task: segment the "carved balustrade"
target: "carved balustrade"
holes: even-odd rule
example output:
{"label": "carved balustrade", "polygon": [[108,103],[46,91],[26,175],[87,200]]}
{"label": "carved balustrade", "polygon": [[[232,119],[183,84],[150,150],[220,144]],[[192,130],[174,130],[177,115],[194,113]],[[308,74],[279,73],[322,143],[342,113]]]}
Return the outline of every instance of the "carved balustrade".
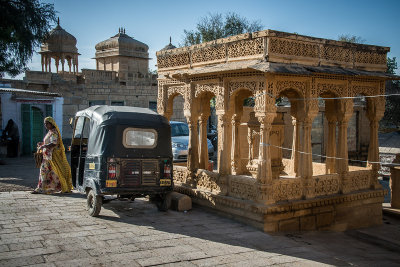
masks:
{"label": "carved balustrade", "polygon": [[321,64],[324,65],[333,65],[348,68],[367,68],[372,71],[386,71],[386,54],[390,49],[387,47],[379,47],[365,44],[362,48],[355,44],[350,44],[332,40],[327,40],[294,34],[269,30],[263,31],[238,35],[192,46],[161,51],[157,51],[157,64],[160,71],[172,69],[177,69],[190,68],[210,64],[223,63],[245,59],[264,59],[267,55],[270,61],[275,62],[307,63],[314,66]]}

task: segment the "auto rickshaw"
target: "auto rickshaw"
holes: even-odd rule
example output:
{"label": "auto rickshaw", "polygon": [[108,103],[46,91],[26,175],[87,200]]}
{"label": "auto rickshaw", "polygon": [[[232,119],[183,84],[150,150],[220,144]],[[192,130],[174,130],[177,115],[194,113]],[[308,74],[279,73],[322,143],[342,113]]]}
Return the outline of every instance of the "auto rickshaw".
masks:
{"label": "auto rickshaw", "polygon": [[[133,200],[137,197],[149,196],[157,201],[159,210],[167,210],[166,194],[173,190],[171,132],[168,120],[164,117],[146,108],[119,106],[93,106],[76,113],[75,118],[70,121],[73,128],[73,134],[71,144],[71,169],[73,184],[78,191],[86,193],[88,212],[90,216],[98,216],[103,202],[119,198],[127,198]],[[115,198],[109,197],[104,196],[116,196]]]}

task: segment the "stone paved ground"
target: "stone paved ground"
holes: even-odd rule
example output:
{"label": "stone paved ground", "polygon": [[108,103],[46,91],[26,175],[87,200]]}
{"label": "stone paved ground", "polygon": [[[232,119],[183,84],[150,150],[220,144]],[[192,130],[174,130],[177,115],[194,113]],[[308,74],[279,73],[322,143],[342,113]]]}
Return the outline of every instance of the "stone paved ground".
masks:
{"label": "stone paved ground", "polygon": [[[384,246],[374,245],[356,238],[347,233],[319,232],[270,235],[250,227],[206,211],[196,206],[186,213],[173,211],[159,212],[155,206],[146,199],[138,199],[133,202],[125,201],[113,201],[104,205],[99,217],[95,218],[88,216],[85,207],[85,196],[77,193],[65,195],[33,195],[26,191],[0,192],[0,266],[128,266],[263,266],[275,265],[280,266],[321,266],[325,265],[344,266],[400,266],[400,254],[398,250],[391,251]],[[7,165],[0,165],[1,189],[10,189],[29,188],[32,182],[36,183],[35,173],[39,171],[32,168],[33,164],[29,167],[29,159],[21,159]],[[400,221],[385,217],[386,224],[379,228],[390,229],[389,233],[399,229]],[[365,230],[371,232],[373,228]]]}

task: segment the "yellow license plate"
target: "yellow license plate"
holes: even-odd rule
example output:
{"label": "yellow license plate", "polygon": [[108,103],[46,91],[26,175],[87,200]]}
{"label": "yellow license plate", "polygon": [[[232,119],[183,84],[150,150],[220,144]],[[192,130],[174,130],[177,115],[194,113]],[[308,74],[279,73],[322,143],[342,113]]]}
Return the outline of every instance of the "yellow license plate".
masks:
{"label": "yellow license plate", "polygon": [[117,180],[106,180],[106,187],[117,187]]}
{"label": "yellow license plate", "polygon": [[160,186],[170,186],[171,184],[171,180],[169,179],[160,179]]}

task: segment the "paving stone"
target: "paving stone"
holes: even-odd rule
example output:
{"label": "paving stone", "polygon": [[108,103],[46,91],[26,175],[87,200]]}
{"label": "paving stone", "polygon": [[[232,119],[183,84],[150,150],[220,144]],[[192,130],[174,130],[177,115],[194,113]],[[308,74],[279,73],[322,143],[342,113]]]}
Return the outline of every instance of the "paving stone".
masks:
{"label": "paving stone", "polygon": [[24,242],[9,244],[8,246],[10,251],[19,250],[31,249],[36,248],[43,248],[43,245],[41,241],[31,241],[29,242]]}
{"label": "paving stone", "polygon": [[22,257],[14,258],[10,259],[0,260],[0,266],[25,266],[29,265],[30,266],[35,264],[44,263],[44,260],[42,256],[20,256]]}

